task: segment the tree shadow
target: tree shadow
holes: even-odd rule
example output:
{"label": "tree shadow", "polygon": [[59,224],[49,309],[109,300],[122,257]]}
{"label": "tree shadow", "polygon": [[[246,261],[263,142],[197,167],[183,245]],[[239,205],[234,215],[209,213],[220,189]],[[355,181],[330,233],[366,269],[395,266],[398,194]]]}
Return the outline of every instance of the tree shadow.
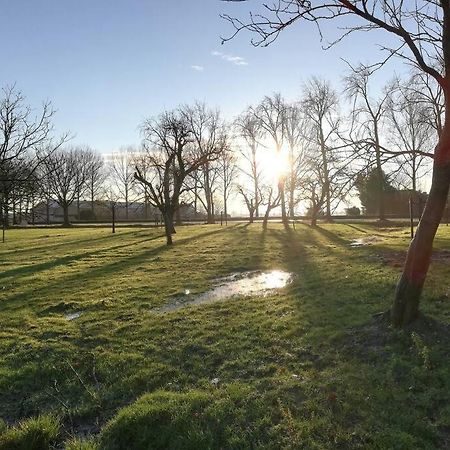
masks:
{"label": "tree shadow", "polygon": [[120,249],[162,238],[165,235],[159,235],[151,238],[148,238],[133,242],[129,242],[125,244],[118,245],[111,247],[102,248],[91,251],[80,253],[73,255],[69,255],[42,263],[28,265],[8,270],[0,273],[0,279],[10,278],[16,276],[23,276],[32,275],[45,270],[52,269],[59,266],[64,265],[103,253]]}
{"label": "tree shadow", "polygon": [[[132,234],[139,235],[148,233],[148,229],[143,230],[135,230],[118,233],[114,235],[110,232],[108,235],[95,238],[81,239],[60,242],[55,244],[43,246],[38,246],[2,252],[0,252],[1,257],[2,256],[16,255],[20,254],[29,253],[35,254],[37,252],[42,251],[55,250],[62,247],[72,246],[87,243],[96,243],[104,240],[113,239],[118,236],[124,236]],[[50,240],[53,236],[49,236]]]}
{"label": "tree shadow", "polygon": [[[80,272],[75,273],[53,283],[46,284],[44,288],[39,290],[40,296],[44,297],[50,293],[56,288],[59,289],[63,285],[67,288],[71,283],[75,282],[77,286],[97,279],[108,278],[120,272],[124,272],[130,268],[141,264],[151,258],[163,253],[170,251],[178,246],[198,240],[204,239],[215,234],[223,232],[231,232],[235,226],[232,226],[225,230],[221,228],[192,236],[178,240],[171,247],[165,244],[147,250],[131,256],[127,258],[118,260]],[[104,252],[126,247],[143,242],[148,242],[149,238],[135,243],[128,243],[123,245],[97,250],[93,252],[88,252],[78,255],[65,257],[45,263],[31,266],[27,274],[53,268],[62,264],[66,264],[70,261],[78,260]],[[6,310],[13,305],[13,309],[23,308],[23,300],[26,299],[37,290],[32,289],[4,298],[1,303],[2,309]],[[166,236],[163,235],[154,237],[152,241]],[[19,303],[14,307],[16,302]]]}

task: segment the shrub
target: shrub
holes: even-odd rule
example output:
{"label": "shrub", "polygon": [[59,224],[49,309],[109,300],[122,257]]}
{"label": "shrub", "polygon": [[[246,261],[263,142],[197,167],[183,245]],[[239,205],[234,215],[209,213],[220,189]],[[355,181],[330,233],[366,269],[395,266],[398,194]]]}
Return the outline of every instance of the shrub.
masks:
{"label": "shrub", "polygon": [[45,415],[30,419],[21,422],[18,426],[6,429],[0,436],[0,450],[48,450],[58,439],[60,428],[59,420],[49,415]]}
{"label": "shrub", "polygon": [[361,211],[360,208],[354,206],[352,207],[346,208],[346,215],[351,216],[359,216],[361,215]]}

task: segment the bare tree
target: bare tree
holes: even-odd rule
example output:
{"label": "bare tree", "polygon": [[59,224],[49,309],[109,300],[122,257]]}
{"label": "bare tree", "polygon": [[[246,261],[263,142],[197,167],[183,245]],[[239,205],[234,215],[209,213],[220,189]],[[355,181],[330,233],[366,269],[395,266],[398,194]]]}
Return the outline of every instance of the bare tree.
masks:
{"label": "bare tree", "polygon": [[261,196],[261,205],[266,207],[263,220],[262,227],[264,231],[267,230],[269,217],[272,210],[280,206],[281,196],[279,190],[275,191],[274,186],[263,186]]}
{"label": "bare tree", "polygon": [[66,149],[61,149],[51,153],[44,159],[45,173],[45,179],[48,184],[48,189],[51,195],[54,196],[56,201],[63,210],[63,226],[70,226],[69,209],[70,205],[85,191],[88,178],[89,159],[90,157],[89,152],[81,148],[73,147]]}
{"label": "bare tree", "polygon": [[394,156],[398,155],[397,159],[402,171],[408,179],[407,188],[411,190],[413,195],[414,200],[417,196],[417,185],[419,179],[428,173],[427,166],[427,162],[431,161],[433,144],[436,133],[432,124],[429,120],[429,105],[424,104],[420,93],[410,88],[409,79],[405,84],[398,80],[396,82],[396,88],[389,97],[389,102],[388,115],[390,127],[389,140]]}
{"label": "bare tree", "polygon": [[[450,102],[450,3],[445,0],[420,0],[408,2],[401,0],[319,0],[315,2],[305,1],[280,0],[272,5],[264,4],[245,21],[228,15],[222,16],[234,26],[235,30],[231,38],[242,30],[247,30],[256,34],[255,45],[267,45],[278,37],[282,30],[299,21],[309,21],[319,25],[325,21],[346,25],[343,35],[335,43],[360,31],[383,30],[396,39],[397,46],[383,46],[386,51],[386,58],[372,65],[373,69],[382,66],[392,57],[398,57],[415,66],[422,72],[434,79],[444,93],[446,113]],[[432,185],[422,217],[408,251],[402,275],[398,283],[394,300],[390,314],[393,325],[402,326],[411,322],[418,317],[421,294],[431,260],[433,241],[445,208],[450,184],[450,114],[446,114],[445,119],[434,154]]]}
{"label": "bare tree", "polygon": [[95,151],[86,149],[88,161],[87,166],[87,185],[86,192],[90,200],[92,216],[94,214],[95,199],[104,192],[106,177],[107,179],[107,174],[105,170],[103,157]]}
{"label": "bare tree", "polygon": [[27,185],[30,178],[34,176],[44,157],[43,147],[54,151],[68,139],[67,133],[56,141],[52,140],[53,125],[52,120],[55,112],[49,102],[44,103],[41,110],[36,113],[25,102],[25,96],[13,86],[2,88],[2,95],[0,101],[0,204],[4,226],[8,226],[9,218],[9,209],[12,201],[11,194],[23,191],[22,185]]}
{"label": "bare tree", "polygon": [[383,177],[383,150],[381,140],[382,127],[386,117],[390,90],[389,88],[385,88],[380,97],[375,99],[370,95],[369,88],[369,82],[371,71],[363,66],[355,69],[353,67],[350,74],[345,77],[345,90],[353,105],[351,127],[349,134],[350,144],[355,150],[365,163],[364,171],[374,166],[377,174],[379,196],[378,215],[380,221],[385,220],[385,197]]}
{"label": "bare tree", "polygon": [[132,147],[125,147],[127,148],[122,148],[117,152],[113,152],[109,159],[110,178],[113,185],[118,192],[119,196],[125,203],[125,219],[129,220],[129,215],[130,195],[131,195],[134,182],[134,159],[135,149]]}
{"label": "bare tree", "polygon": [[222,193],[223,205],[223,211],[225,216],[225,220],[227,220],[228,214],[228,203],[229,197],[231,192],[237,175],[237,171],[236,158],[233,152],[229,149],[222,152],[219,160],[220,168],[220,176],[222,184],[221,189]]}
{"label": "bare tree", "polygon": [[246,145],[243,147],[239,147],[240,153],[246,163],[240,165],[240,169],[243,174],[249,178],[252,185],[253,191],[252,197],[254,200],[255,216],[259,218],[260,192],[260,184],[262,175],[258,158],[260,144],[264,134],[258,119],[254,114],[252,108],[249,108],[235,120],[235,127],[238,137],[242,138]]}
{"label": "bare tree", "polygon": [[164,220],[167,245],[173,245],[172,236],[175,231],[173,221],[174,215],[180,204],[180,196],[190,188],[185,182],[186,178],[206,164],[217,160],[223,152],[221,146],[204,145],[200,147],[198,143],[185,108],[181,108],[176,110],[164,113],[156,118],[147,120],[142,124],[143,144],[143,149],[141,153],[135,160],[135,171],[134,176],[137,181],[148,188],[149,203],[160,211]]}
{"label": "bare tree", "polygon": [[327,221],[332,221],[332,201],[342,197],[342,186],[347,184],[342,179],[344,174],[343,169],[345,165],[337,148],[343,145],[338,145],[340,121],[338,110],[338,97],[329,82],[313,77],[305,84],[302,100],[305,119],[305,137],[309,143],[309,151],[316,148],[319,154],[314,157],[310,154],[309,159],[320,158],[320,176],[315,179],[322,182],[325,196],[325,217]]}
{"label": "bare tree", "polygon": [[300,187],[299,182],[304,163],[305,155],[304,148],[305,122],[304,117],[301,111],[301,105],[297,103],[286,105],[285,120],[285,132],[286,142],[288,146],[289,154],[289,165],[286,183],[288,194],[288,207],[290,219],[294,219],[295,212],[295,208],[299,200],[297,192]]}
{"label": "bare tree", "polygon": [[317,151],[311,143],[305,151],[305,156],[303,168],[300,178],[301,190],[301,199],[306,201],[309,205],[308,214],[311,220],[311,226],[314,227],[317,225],[317,220],[320,212],[326,207],[328,190],[325,179],[324,160],[317,157]]}
{"label": "bare tree", "polygon": [[[194,142],[197,147],[200,154],[220,154],[227,149],[228,143],[228,137],[225,124],[221,118],[219,110],[213,110],[209,108],[203,103],[196,103],[192,106],[184,106],[180,111],[184,119],[189,126]],[[207,223],[211,224],[215,222],[215,217],[214,196],[219,187],[220,171],[220,165],[217,159],[211,160],[207,159],[195,173],[197,177],[197,186],[199,186],[203,194],[199,196],[199,191],[197,191],[198,199],[203,205],[207,214]]]}
{"label": "bare tree", "polygon": [[[286,105],[282,97],[279,93],[277,93],[270,96],[265,96],[263,100],[254,108],[253,113],[258,121],[261,128],[269,138],[273,141],[278,157],[282,157],[282,149],[285,137],[285,121]],[[279,174],[278,184],[278,188],[280,195],[280,201],[282,220],[286,228],[288,225],[288,220],[286,211],[285,192],[285,174]]]}
{"label": "bare tree", "polygon": [[[249,223],[253,223],[254,221],[255,213],[256,209],[255,204],[255,200],[253,197],[253,192],[241,185],[240,185],[238,186],[237,187],[237,191],[240,196],[241,196],[247,208],[249,215]],[[260,193],[259,193],[258,194],[259,199],[261,195]]]}

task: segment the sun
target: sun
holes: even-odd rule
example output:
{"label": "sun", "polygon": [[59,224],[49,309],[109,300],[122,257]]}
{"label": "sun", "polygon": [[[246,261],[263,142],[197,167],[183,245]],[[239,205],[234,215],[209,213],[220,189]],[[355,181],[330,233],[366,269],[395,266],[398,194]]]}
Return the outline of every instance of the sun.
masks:
{"label": "sun", "polygon": [[289,172],[289,161],[288,154],[283,148],[279,153],[274,149],[266,149],[260,152],[259,157],[259,163],[263,178],[269,182],[276,184],[281,178],[285,177]]}

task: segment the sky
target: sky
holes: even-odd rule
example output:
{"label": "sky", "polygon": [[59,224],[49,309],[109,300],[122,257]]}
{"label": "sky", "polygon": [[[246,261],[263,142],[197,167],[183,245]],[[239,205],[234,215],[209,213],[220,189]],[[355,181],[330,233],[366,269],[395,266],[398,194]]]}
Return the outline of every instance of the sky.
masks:
{"label": "sky", "polygon": [[[139,125],[145,119],[182,104],[199,100],[220,108],[227,119],[231,119],[250,104],[258,102],[264,95],[280,91],[289,101],[299,97],[303,81],[314,74],[333,81],[337,89],[347,65],[340,58],[353,62],[374,62],[380,58],[376,44],[386,37],[372,33],[359,34],[357,39],[349,39],[330,50],[324,51],[317,32],[312,24],[297,24],[284,32],[275,43],[266,48],[255,48],[250,43],[250,35],[245,32],[221,46],[221,36],[227,36],[233,31],[229,23],[218,17],[223,13],[243,15],[258,1],[234,3],[210,0],[0,0],[0,38],[3,62],[0,72],[0,86],[16,84],[32,106],[37,108],[45,100],[49,99],[57,110],[55,125],[58,132],[70,131],[73,136],[73,144],[86,144],[103,153],[109,153],[123,146],[136,145],[140,142]],[[403,67],[393,62],[375,80],[380,85]],[[335,24],[327,23],[323,33],[332,40],[336,35]]]}

